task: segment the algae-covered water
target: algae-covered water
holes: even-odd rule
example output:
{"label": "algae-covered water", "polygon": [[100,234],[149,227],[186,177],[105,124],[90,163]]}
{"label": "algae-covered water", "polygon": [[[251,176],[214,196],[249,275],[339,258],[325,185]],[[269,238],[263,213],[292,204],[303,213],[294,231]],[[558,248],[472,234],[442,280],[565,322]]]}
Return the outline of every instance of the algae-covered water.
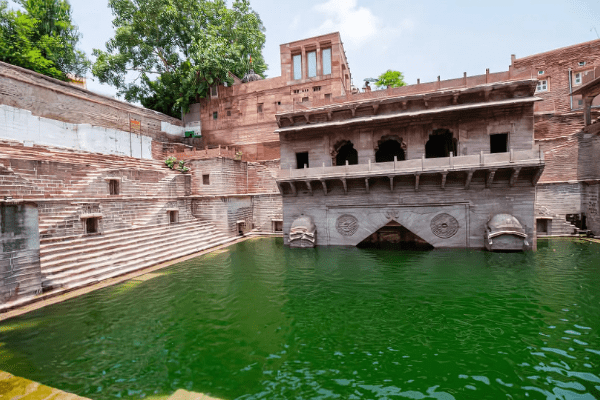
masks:
{"label": "algae-covered water", "polygon": [[179,388],[227,399],[600,399],[600,244],[562,240],[539,241],[539,251],[522,254],[501,254],[464,250],[419,252],[342,248],[290,249],[283,246],[281,239],[253,239],[177,265],[140,279],[113,286],[0,323],[0,369],[93,399],[166,397]]}

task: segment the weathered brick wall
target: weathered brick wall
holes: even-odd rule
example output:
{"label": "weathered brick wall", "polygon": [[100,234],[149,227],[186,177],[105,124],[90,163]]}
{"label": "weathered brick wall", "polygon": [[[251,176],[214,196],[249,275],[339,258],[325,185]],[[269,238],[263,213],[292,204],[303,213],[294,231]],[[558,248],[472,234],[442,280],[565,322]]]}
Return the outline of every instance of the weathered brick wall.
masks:
{"label": "weathered brick wall", "polygon": [[248,193],[279,193],[275,180],[276,180],[280,166],[279,160],[271,160],[273,161],[253,162],[249,162],[247,167],[248,175]]}
{"label": "weathered brick wall", "polygon": [[283,220],[283,204],[281,195],[277,194],[273,194],[271,195],[261,195],[253,196],[253,215],[254,227],[259,229],[262,232],[272,232],[273,228],[273,220]]}
{"label": "weathered brick wall", "polygon": [[[266,161],[260,162],[248,162],[238,161],[222,157],[217,157],[212,159],[200,160],[191,160],[188,163],[192,171],[192,192],[196,195],[220,195],[266,193],[279,193],[275,181],[279,167],[279,160]],[[208,184],[206,184],[203,176],[208,175]]]}
{"label": "weathered brick wall", "polygon": [[[593,70],[595,66],[600,66],[600,39],[591,41],[513,60],[512,68],[531,70],[539,80],[548,80],[548,90],[544,92],[539,92],[535,94],[545,100],[536,104],[536,112],[546,112],[563,114],[572,112],[570,94],[569,79],[571,75],[571,88],[574,88],[574,74]],[[536,138],[545,138],[544,131],[536,132]],[[581,108],[578,104],[579,97],[574,97],[574,108]],[[580,67],[579,62],[586,62]],[[599,98],[595,104],[600,104]],[[538,74],[541,70],[544,74]]]}
{"label": "weathered brick wall", "polygon": [[596,235],[600,235],[600,182],[596,181],[588,184],[583,184],[583,212],[585,213],[586,217],[587,228],[591,230]]}
{"label": "weathered brick wall", "polygon": [[0,221],[2,225],[2,231],[0,235],[0,240],[2,244],[2,252],[0,256],[0,303],[17,300],[23,297],[33,296],[41,291],[41,275],[37,207],[32,203],[1,203],[0,208]]}
{"label": "weathered brick wall", "polygon": [[548,234],[553,235],[564,235],[573,233],[574,227],[566,221],[566,214],[578,214],[582,212],[582,184],[575,181],[571,183],[538,184],[536,188],[536,217],[550,218],[552,222],[549,228]]}
{"label": "weathered brick wall", "polygon": [[0,148],[0,193],[15,198],[58,198],[109,197],[108,179],[117,179],[119,183],[119,197],[151,196],[182,196],[186,194],[186,177],[179,172],[166,168],[162,162],[123,157],[102,155],[94,153],[58,151],[54,149],[36,146],[28,147],[16,143],[2,142]]}
{"label": "weathered brick wall", "polygon": [[33,115],[65,122],[81,124],[87,124],[130,132],[130,118],[141,122],[141,134],[159,141],[183,141],[183,136],[166,135],[183,126],[182,121],[163,114],[95,93],[37,73],[23,68],[0,62],[0,104],[31,111]]}
{"label": "weathered brick wall", "polygon": [[194,198],[192,202],[192,213],[198,218],[210,221],[215,225],[223,232],[230,235],[238,235],[237,224],[240,220],[245,222],[246,231],[255,228],[262,232],[272,232],[272,220],[282,220],[282,197],[278,194],[271,194],[267,195],[218,196]]}
{"label": "weathered brick wall", "polygon": [[[237,161],[225,158],[218,157],[213,159],[203,160],[195,160],[188,162],[192,171],[193,176],[192,183],[192,192],[196,195],[222,195],[247,193],[247,163],[241,161]],[[208,184],[204,184],[203,178],[208,174]]]}

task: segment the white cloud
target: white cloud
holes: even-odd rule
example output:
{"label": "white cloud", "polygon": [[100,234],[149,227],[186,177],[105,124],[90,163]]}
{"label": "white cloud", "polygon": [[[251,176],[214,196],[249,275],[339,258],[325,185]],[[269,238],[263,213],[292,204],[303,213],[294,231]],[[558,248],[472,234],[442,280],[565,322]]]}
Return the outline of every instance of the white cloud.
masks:
{"label": "white cloud", "polygon": [[369,8],[358,6],[357,0],[329,0],[324,3],[314,6],[312,9],[326,18],[319,27],[310,31],[310,36],[314,36],[332,32],[339,31],[345,43],[352,47],[359,48],[375,38],[385,36],[389,39],[390,36],[395,36],[400,33],[400,30],[412,28],[413,24],[410,20],[405,20],[395,28],[385,27],[380,18],[373,14]]}

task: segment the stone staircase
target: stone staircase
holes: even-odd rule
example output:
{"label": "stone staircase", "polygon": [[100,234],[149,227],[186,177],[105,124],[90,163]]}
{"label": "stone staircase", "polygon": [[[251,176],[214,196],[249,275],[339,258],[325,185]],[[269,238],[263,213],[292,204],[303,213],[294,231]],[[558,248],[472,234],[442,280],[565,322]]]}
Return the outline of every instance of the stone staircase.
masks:
{"label": "stone staircase", "polygon": [[566,220],[564,215],[557,214],[552,210],[545,206],[536,206],[536,217],[542,216],[545,217],[552,217],[551,222],[547,234],[538,234],[538,236],[567,236],[572,235],[576,228],[577,227]]}
{"label": "stone staircase", "polygon": [[75,238],[70,240],[42,239],[40,245],[43,290],[71,289],[96,283],[106,279],[144,268],[207,249],[236,239],[219,232],[216,227],[209,223],[195,219],[171,225],[158,225],[141,228],[133,228],[111,231],[100,235]]}

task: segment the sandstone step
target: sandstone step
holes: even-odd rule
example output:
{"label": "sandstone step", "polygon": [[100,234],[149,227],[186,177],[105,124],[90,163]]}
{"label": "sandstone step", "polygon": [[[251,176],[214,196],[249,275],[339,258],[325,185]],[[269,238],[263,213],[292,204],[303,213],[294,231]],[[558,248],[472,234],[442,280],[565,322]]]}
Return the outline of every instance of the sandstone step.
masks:
{"label": "sandstone step", "polygon": [[[51,259],[47,257],[41,258],[42,272],[47,273],[53,273],[64,269],[70,265],[76,264],[81,267],[92,264],[98,260],[103,259],[110,259],[111,256],[116,255],[120,258],[132,253],[140,251],[140,240],[131,240],[123,242],[116,240],[101,246],[87,246],[87,248],[81,248]],[[159,236],[144,240],[143,250],[150,250],[155,247],[162,244],[173,244],[173,236],[170,231],[168,235]],[[187,237],[208,237],[216,234],[215,230],[209,230],[199,227],[192,227],[182,233]]]}
{"label": "sandstone step", "polygon": [[196,241],[192,241],[183,246],[175,248],[170,244],[157,248],[152,251],[141,251],[136,255],[118,261],[110,260],[108,262],[100,263],[84,270],[72,271],[68,274],[51,276],[53,275],[44,276],[43,287],[65,287],[72,288],[86,285],[139,269],[148,267],[163,262],[207,249],[232,240],[237,238],[221,237],[217,237],[213,236],[199,244],[200,240]]}
{"label": "sandstone step", "polygon": [[201,224],[212,225],[206,222],[199,220],[187,220],[174,224],[160,224],[143,227],[127,228],[108,231],[94,236],[80,236],[69,238],[49,238],[40,240],[40,248],[41,254],[46,255],[52,250],[56,250],[62,248],[68,249],[80,244],[91,245],[95,245],[96,243],[115,238],[124,238],[133,236],[138,237],[159,232],[166,230],[174,230],[183,229],[188,225],[196,223]]}

